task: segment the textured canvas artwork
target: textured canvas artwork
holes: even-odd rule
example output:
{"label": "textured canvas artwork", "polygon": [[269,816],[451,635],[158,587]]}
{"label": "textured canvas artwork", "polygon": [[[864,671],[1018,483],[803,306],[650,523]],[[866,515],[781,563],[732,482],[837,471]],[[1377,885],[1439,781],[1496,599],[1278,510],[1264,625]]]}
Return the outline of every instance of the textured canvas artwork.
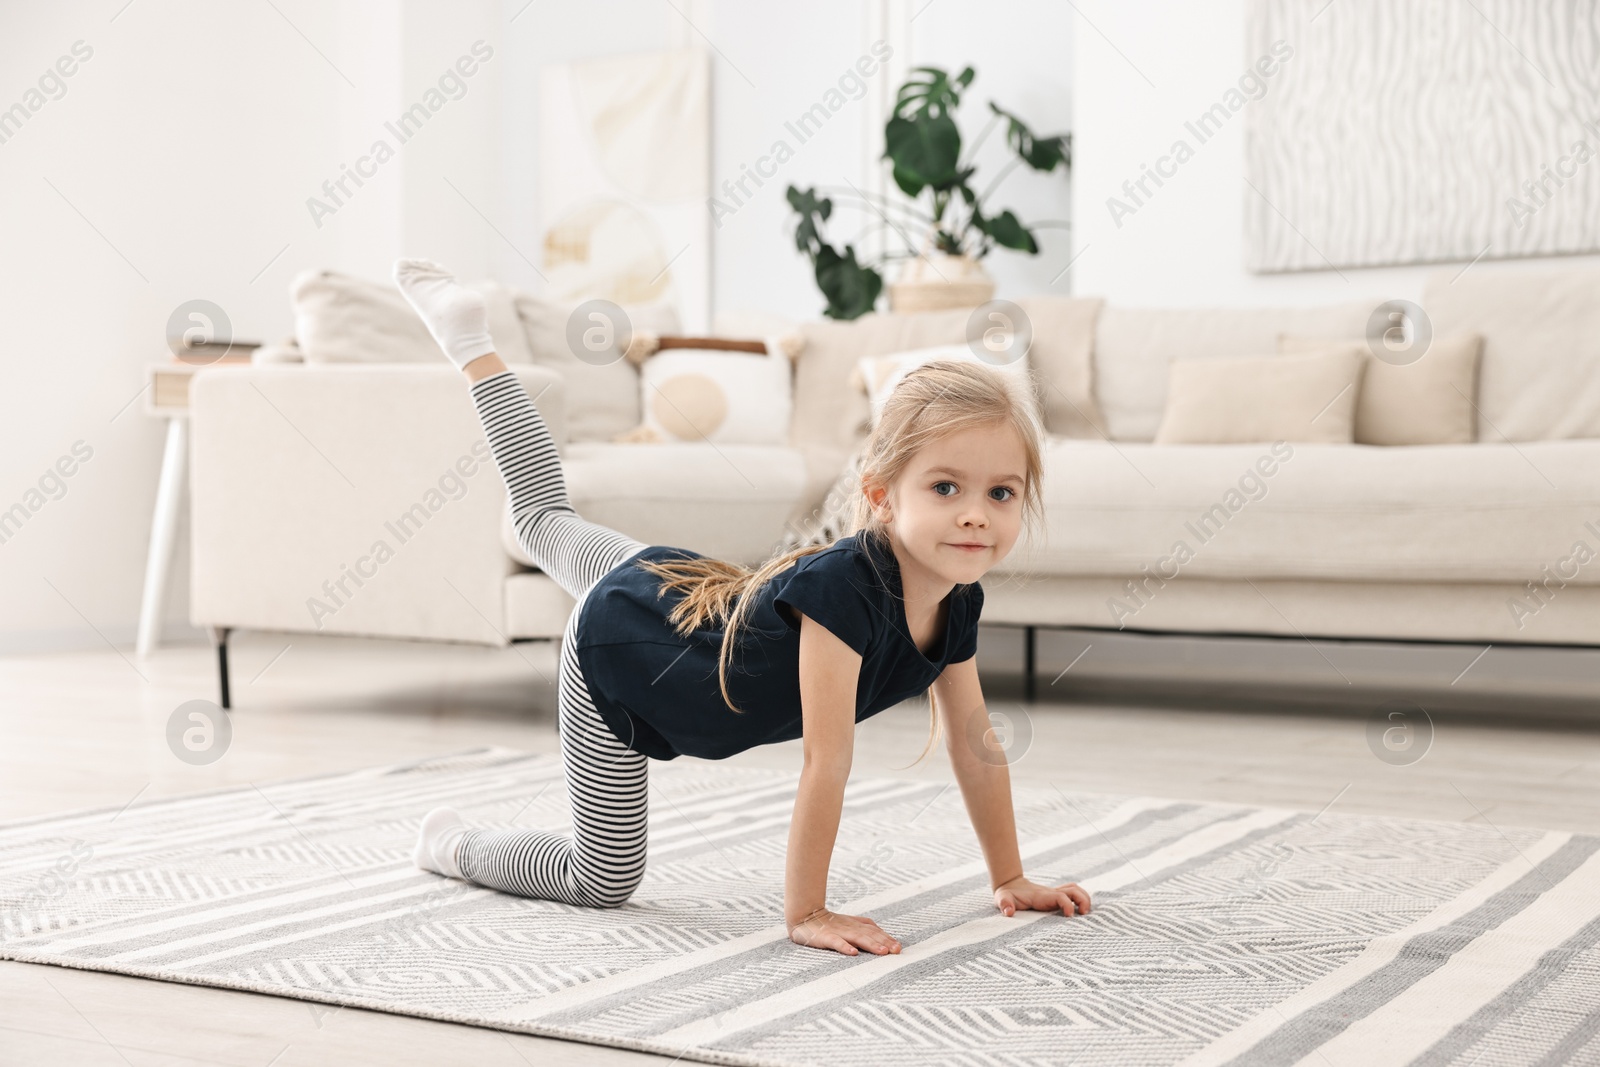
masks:
{"label": "textured canvas artwork", "polygon": [[709,65],[704,51],[689,49],[635,53],[623,57],[545,66],[540,80],[540,209],[543,222],[543,270],[549,281],[547,295],[579,300],[601,297],[622,305],[671,304],[686,331],[704,331],[709,315],[710,249],[706,200],[709,183]]}
{"label": "textured canvas artwork", "polygon": [[1257,273],[1594,252],[1600,244],[1600,0],[1470,0],[1247,0],[1246,61],[1267,54],[1275,41],[1287,42],[1294,52],[1246,110],[1244,220],[1247,266]]}

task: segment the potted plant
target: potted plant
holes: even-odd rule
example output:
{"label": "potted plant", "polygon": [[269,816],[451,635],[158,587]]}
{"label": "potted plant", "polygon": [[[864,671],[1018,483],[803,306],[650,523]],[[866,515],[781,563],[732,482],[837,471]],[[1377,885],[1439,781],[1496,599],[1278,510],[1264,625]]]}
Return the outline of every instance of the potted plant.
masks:
{"label": "potted plant", "polygon": [[[1019,164],[1041,172],[1070,171],[1071,133],[1038,137],[1020,119],[991,102],[992,119],[974,142],[965,162],[954,112],[975,75],[971,66],[952,79],[939,67],[917,67],[899,89],[894,110],[885,127],[885,158],[891,160],[894,181],[913,203],[868,197],[854,188],[826,190],[871,208],[907,244],[904,252],[886,253],[876,264],[859,263],[853,244],[837,249],[824,239],[824,225],[833,213],[833,200],[812,188],[787,187],[787,199],[798,216],[795,232],[796,247],[811,259],[817,284],[827,302],[827,317],[851,320],[872,310],[883,287],[882,266],[891,259],[909,260],[890,289],[891,310],[912,311],[934,308],[979,306],[993,295],[993,283],[980,262],[996,245],[1035,255],[1039,249],[1032,230],[1007,209],[991,215],[986,203],[996,186]],[[1003,120],[1008,143],[1017,154],[981,193],[974,190],[972,154]],[[907,235],[906,226],[920,231],[920,247]],[[1042,221],[1033,227],[1068,225]]]}

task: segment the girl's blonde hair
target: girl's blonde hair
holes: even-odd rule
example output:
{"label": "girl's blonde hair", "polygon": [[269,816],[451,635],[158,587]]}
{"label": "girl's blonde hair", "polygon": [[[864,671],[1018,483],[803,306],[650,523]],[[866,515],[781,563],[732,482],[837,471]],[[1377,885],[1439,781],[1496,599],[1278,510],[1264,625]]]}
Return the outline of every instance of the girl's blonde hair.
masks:
{"label": "girl's blonde hair", "polygon": [[[1042,435],[1029,397],[1025,397],[998,372],[976,362],[944,359],[928,362],[907,373],[885,402],[874,427],[857,454],[861,480],[852,490],[849,532],[873,538],[888,551],[888,530],[874,514],[862,484],[892,487],[922,447],[967,429],[1001,423],[1013,427],[1022,443],[1025,458],[1021,504],[1025,528],[1035,532],[1042,527]],[[710,558],[640,562],[636,564],[661,578],[658,597],[671,590],[685,594],[667,617],[680,637],[719,623],[725,624],[718,664],[719,685],[727,707],[739,714],[727,687],[727,673],[738,639],[761,586],[802,557],[827,549],[826,543],[780,552],[756,568]],[[938,740],[938,720],[929,688],[930,735],[919,762]]]}

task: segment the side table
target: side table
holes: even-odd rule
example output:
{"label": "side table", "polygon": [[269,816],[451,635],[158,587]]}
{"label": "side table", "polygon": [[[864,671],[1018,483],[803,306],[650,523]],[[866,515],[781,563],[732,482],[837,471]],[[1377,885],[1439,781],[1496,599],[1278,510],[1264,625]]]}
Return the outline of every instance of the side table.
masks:
{"label": "side table", "polygon": [[250,365],[249,354],[197,364],[175,359],[147,367],[146,414],[168,420],[165,447],[153,514],[136,643],[136,654],[143,658],[157,646],[179,508],[188,468],[189,389],[194,373],[212,367]]}

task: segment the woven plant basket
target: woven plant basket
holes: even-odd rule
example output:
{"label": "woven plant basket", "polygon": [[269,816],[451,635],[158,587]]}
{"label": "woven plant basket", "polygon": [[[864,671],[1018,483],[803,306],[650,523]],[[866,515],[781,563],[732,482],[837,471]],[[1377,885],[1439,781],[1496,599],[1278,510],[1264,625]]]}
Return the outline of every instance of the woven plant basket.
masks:
{"label": "woven plant basket", "polygon": [[916,259],[906,260],[896,281],[888,285],[890,310],[897,313],[908,313],[977,307],[992,299],[996,285],[979,261],[969,256],[953,256],[938,252],[929,252]]}

